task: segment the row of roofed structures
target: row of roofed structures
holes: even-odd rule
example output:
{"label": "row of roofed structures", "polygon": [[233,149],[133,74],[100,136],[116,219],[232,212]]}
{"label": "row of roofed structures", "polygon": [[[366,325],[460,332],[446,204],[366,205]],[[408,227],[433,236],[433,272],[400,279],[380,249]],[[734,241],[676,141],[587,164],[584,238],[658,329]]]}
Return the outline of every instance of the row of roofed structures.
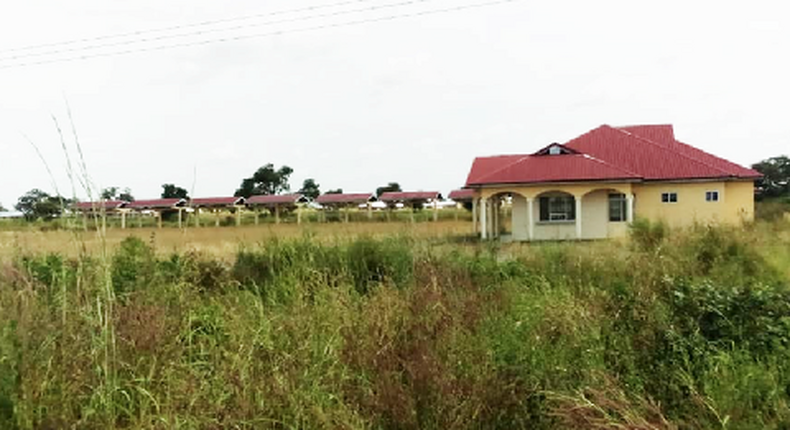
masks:
{"label": "row of roofed structures", "polygon": [[[326,212],[335,212],[342,216],[343,222],[349,222],[349,214],[352,209],[365,210],[368,219],[372,219],[374,210],[386,209],[386,216],[389,221],[393,209],[400,208],[409,210],[411,222],[414,222],[414,209],[428,207],[433,210],[433,221],[438,220],[438,211],[443,200],[441,193],[433,191],[417,191],[415,192],[385,192],[379,198],[374,194],[360,193],[324,194],[313,200],[301,194],[259,195],[248,197],[217,197],[182,199],[170,198],[128,201],[108,200],[75,203],[74,210],[86,220],[91,217],[101,218],[106,225],[106,216],[119,217],[121,228],[127,228],[127,218],[135,218],[141,227],[143,218],[154,217],[161,229],[164,215],[172,214],[177,220],[179,228],[184,227],[186,220],[185,214],[197,215],[192,217],[195,227],[200,227],[201,214],[214,214],[214,226],[219,226],[223,215],[234,214],[236,225],[240,225],[242,213],[248,211],[254,214],[255,225],[259,224],[260,214],[265,213],[274,217],[274,222],[279,224],[283,214],[295,213],[297,225],[302,223],[302,213],[306,206],[320,211],[320,220],[326,222]],[[459,207],[473,199],[473,190],[455,190],[447,196]]]}

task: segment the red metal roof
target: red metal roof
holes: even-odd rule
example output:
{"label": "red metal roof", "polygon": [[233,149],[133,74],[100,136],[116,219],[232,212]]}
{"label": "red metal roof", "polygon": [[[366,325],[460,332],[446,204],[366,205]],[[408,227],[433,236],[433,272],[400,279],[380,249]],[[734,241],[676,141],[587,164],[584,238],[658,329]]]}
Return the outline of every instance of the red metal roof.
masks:
{"label": "red metal roof", "polygon": [[119,209],[123,207],[129,203],[125,201],[121,201],[107,200],[109,201],[89,202],[77,202],[74,207],[79,210],[85,211],[92,210],[106,210]]}
{"label": "red metal roof", "polygon": [[656,180],[734,178],[752,179],[761,176],[758,172],[737,165],[675,140],[672,125],[636,126],[617,128],[603,125],[572,140],[562,146],[580,154],[540,155],[516,155],[476,158],[467,180],[467,185],[614,180]]}
{"label": "red metal roof", "polygon": [[655,142],[684,155],[712,166],[725,171],[734,176],[741,177],[761,177],[760,173],[752,169],[744,167],[701,150],[690,145],[681,142],[675,139],[673,125],[643,125],[641,126],[618,127],[618,129],[628,132]]}
{"label": "red metal roof", "polygon": [[441,199],[441,194],[438,192],[386,192],[381,195],[380,200],[386,202],[406,201],[425,200],[434,200]]}
{"label": "red metal roof", "polygon": [[211,197],[207,198],[194,198],[190,200],[191,205],[195,207],[218,206],[226,206],[243,205],[246,200],[242,197]]}
{"label": "red metal roof", "polygon": [[136,209],[164,209],[184,206],[186,203],[186,199],[171,198],[167,199],[160,199],[138,200],[130,203],[128,207]]}
{"label": "red metal roof", "polygon": [[538,156],[530,155],[524,156],[517,161],[479,177],[477,182],[468,182],[468,185],[495,183],[530,183],[576,181],[614,180],[612,179],[631,180],[639,179],[639,176],[589,156],[580,154],[567,154],[563,155],[546,155]]}
{"label": "red metal roof", "polygon": [[356,193],[355,194],[349,193],[347,194],[326,194],[319,196],[316,200],[316,202],[323,205],[334,204],[357,204],[375,201],[377,200],[374,194]]}
{"label": "red metal roof", "polygon": [[471,200],[475,197],[476,191],[472,189],[457,189],[459,190],[454,190],[449,193],[448,198],[452,200],[457,201]]}
{"label": "red metal roof", "polygon": [[306,197],[300,194],[285,194],[283,195],[262,195],[252,196],[246,199],[247,204],[252,205],[269,205],[292,204],[307,201]]}

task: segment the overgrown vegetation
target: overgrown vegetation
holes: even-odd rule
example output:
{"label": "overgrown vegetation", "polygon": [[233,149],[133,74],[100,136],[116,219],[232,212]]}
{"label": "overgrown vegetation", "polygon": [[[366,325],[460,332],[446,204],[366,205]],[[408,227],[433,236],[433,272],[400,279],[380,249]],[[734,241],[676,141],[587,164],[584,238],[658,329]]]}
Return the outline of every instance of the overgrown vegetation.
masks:
{"label": "overgrown vegetation", "polygon": [[275,240],[240,248],[233,259],[219,260],[189,249],[163,256],[152,243],[130,237],[109,256],[20,255],[0,265],[0,428],[348,428],[713,429],[790,429],[790,227],[780,221],[739,229],[702,227],[676,233],[657,225],[636,224],[630,248],[614,242],[495,246],[431,241],[407,236],[322,240],[310,238]]}

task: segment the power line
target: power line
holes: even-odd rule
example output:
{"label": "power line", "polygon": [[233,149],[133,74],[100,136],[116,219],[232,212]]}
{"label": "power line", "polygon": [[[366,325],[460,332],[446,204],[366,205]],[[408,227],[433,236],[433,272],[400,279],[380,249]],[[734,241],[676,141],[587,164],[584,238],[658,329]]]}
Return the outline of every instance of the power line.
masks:
{"label": "power line", "polygon": [[217,28],[173,34],[167,34],[158,36],[104,43],[38,52],[26,53],[5,57],[0,54],[0,62],[4,62],[36,57],[94,50],[104,48],[131,45],[197,36],[201,36],[210,34],[235,31],[250,28],[254,28],[326,18],[374,11],[430,2],[435,0],[407,0],[396,3],[389,3],[348,10],[337,11],[298,17],[240,25],[229,27]]}
{"label": "power line", "polygon": [[366,3],[375,0],[348,0],[329,4],[291,9],[280,10],[271,12],[247,15],[224,19],[210,20],[189,24],[180,25],[144,30],[108,35],[71,40],[60,42],[54,42],[0,50],[0,54],[51,47],[98,41],[119,38],[144,35],[150,33],[157,33],[204,26],[210,26],[218,24],[256,19],[260,18],[299,13],[332,8],[340,7],[352,4]]}
{"label": "power line", "polygon": [[146,52],[152,52],[180,48],[199,46],[218,43],[223,43],[249,39],[277,36],[289,34],[304,33],[328,29],[354,26],[417,17],[441,14],[488,7],[516,2],[521,0],[496,0],[444,8],[428,10],[410,13],[390,15],[381,17],[335,23],[289,30],[281,30],[272,32],[219,38],[142,48],[124,50],[62,58],[37,61],[0,66],[0,70],[21,67],[68,62]]}

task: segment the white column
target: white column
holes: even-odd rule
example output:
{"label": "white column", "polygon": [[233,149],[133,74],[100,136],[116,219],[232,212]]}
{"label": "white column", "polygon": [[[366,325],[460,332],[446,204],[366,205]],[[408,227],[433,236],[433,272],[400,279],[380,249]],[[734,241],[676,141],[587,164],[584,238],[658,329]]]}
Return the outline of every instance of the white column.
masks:
{"label": "white column", "polygon": [[575,196],[576,213],[575,216],[576,233],[577,239],[582,240],[582,198],[579,196]]}
{"label": "white column", "polygon": [[481,198],[480,202],[481,206],[480,220],[481,234],[481,239],[486,240],[488,231],[488,222],[487,218],[488,206],[486,198]]}
{"label": "white column", "polygon": [[472,203],[473,233],[477,235],[478,229],[477,219],[478,205],[478,200],[477,198],[473,198]]}
{"label": "white column", "polygon": [[527,198],[527,211],[528,233],[528,240],[533,242],[534,238],[534,198]]}
{"label": "white column", "polygon": [[494,225],[491,229],[491,237],[499,237],[499,207],[500,203],[499,196],[491,202],[491,220]]}
{"label": "white column", "polygon": [[634,198],[633,194],[629,193],[626,197],[627,201],[627,221],[629,224],[633,223],[634,219]]}

